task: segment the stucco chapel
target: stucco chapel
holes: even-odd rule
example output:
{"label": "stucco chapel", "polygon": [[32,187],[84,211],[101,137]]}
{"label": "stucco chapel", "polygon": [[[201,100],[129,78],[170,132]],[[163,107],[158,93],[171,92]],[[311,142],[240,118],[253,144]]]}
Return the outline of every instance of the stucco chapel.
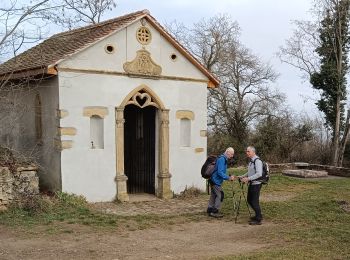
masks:
{"label": "stucco chapel", "polygon": [[207,88],[218,87],[219,81],[164,29],[146,9],[92,25],[57,34],[10,60],[0,65],[0,80],[14,83],[26,78],[27,88],[19,90],[21,101],[27,104],[21,124],[10,131],[1,133],[0,138],[13,141],[18,149],[36,148],[38,154],[40,186],[44,189],[60,191],[82,195],[90,202],[119,200],[128,202],[130,194],[147,193],[162,198],[169,198],[188,187],[205,188],[205,181],[201,178],[200,169],[206,158],[207,148]]}

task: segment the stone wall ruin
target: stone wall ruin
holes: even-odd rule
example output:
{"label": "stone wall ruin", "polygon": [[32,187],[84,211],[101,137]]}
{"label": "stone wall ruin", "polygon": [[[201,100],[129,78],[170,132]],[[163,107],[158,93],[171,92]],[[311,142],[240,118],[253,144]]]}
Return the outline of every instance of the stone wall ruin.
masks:
{"label": "stone wall ruin", "polygon": [[7,167],[0,167],[0,210],[4,210],[13,202],[20,199],[24,196],[30,196],[39,194],[39,179],[37,175],[37,168],[33,166],[28,166],[26,167],[18,167],[15,172],[11,172]]}

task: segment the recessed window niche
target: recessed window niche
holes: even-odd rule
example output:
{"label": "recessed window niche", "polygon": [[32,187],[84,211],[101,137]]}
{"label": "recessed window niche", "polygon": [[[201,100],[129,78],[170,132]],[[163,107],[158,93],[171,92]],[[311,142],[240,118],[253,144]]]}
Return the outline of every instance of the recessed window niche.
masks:
{"label": "recessed window niche", "polygon": [[90,136],[91,148],[94,149],[103,149],[104,147],[104,119],[99,116],[95,115],[94,115],[90,117]]}
{"label": "recessed window niche", "polygon": [[185,147],[190,147],[191,145],[191,121],[194,120],[194,114],[192,111],[186,110],[179,110],[177,111],[176,112],[176,118],[180,120],[180,146]]}
{"label": "recessed window niche", "polygon": [[83,115],[90,118],[90,134],[89,147],[92,149],[104,149],[104,119],[107,114],[108,114],[108,109],[105,107],[85,107],[83,110]]}
{"label": "recessed window niche", "polygon": [[185,147],[190,147],[191,145],[191,122],[190,120],[186,118],[182,118],[181,120],[180,118],[180,146]]}

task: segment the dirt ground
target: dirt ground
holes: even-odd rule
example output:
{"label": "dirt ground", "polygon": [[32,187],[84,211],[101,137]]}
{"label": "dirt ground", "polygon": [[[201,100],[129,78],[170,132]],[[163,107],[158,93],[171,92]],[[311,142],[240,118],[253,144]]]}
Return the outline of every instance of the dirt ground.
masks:
{"label": "dirt ground", "polygon": [[[16,229],[0,226],[0,260],[21,259],[110,259],[206,259],[217,256],[236,255],[253,251],[257,249],[270,246],[248,235],[268,229],[273,224],[265,222],[262,226],[250,226],[242,219],[236,225],[232,220],[232,216],[226,216],[222,219],[205,218],[199,221],[169,225],[158,225],[154,227],[141,230],[120,229],[110,230],[93,228],[81,225],[67,225],[68,232],[59,232],[52,234],[40,229],[45,227],[37,227],[29,232],[21,232]],[[116,203],[98,203],[90,206],[95,210],[112,214],[122,215],[149,214],[174,215],[192,212],[204,215],[207,201],[206,195],[198,198],[184,199],[175,199],[167,201],[159,200],[114,204]]]}
{"label": "dirt ground", "polygon": [[175,225],[167,228],[160,228],[158,227],[142,230],[118,232],[94,231],[86,229],[80,226],[74,227],[74,233],[53,235],[41,235],[40,232],[36,233],[19,235],[18,232],[5,228],[1,227],[0,240],[0,259],[84,259],[133,259],[137,260],[144,259],[206,259],[210,257],[217,256],[233,255],[250,252],[257,249],[268,246],[252,239],[248,235],[267,228],[271,225],[267,223],[260,226],[251,226],[244,224],[235,224],[224,219],[218,220],[213,220]]}

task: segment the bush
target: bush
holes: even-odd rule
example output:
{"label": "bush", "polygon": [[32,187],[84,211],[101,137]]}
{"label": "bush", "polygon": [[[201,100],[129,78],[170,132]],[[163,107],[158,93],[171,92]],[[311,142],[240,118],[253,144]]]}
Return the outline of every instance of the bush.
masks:
{"label": "bush", "polygon": [[180,194],[175,197],[182,199],[186,199],[190,198],[197,197],[203,193],[201,190],[197,188],[192,186],[193,187],[187,188],[187,185],[185,189],[185,190],[181,192],[180,193]]}
{"label": "bush", "polygon": [[70,194],[63,192],[56,192],[54,197],[57,201],[56,200],[56,204],[59,204],[60,206],[71,207],[86,207],[88,206],[88,202],[86,201],[85,197],[72,194]]}
{"label": "bush", "polygon": [[31,215],[39,214],[44,213],[51,213],[55,211],[60,208],[71,209],[78,209],[87,208],[88,204],[86,200],[83,196],[79,196],[62,192],[57,192],[50,196],[41,194],[39,195],[24,195],[20,197],[13,202],[10,207],[12,209],[18,209],[23,210],[27,212]]}
{"label": "bush", "polygon": [[46,196],[36,195],[22,195],[15,201],[11,204],[10,208],[13,209],[18,209],[23,210],[27,212],[32,215],[42,213],[46,213],[51,211],[54,206],[54,202],[52,201],[50,197]]}

